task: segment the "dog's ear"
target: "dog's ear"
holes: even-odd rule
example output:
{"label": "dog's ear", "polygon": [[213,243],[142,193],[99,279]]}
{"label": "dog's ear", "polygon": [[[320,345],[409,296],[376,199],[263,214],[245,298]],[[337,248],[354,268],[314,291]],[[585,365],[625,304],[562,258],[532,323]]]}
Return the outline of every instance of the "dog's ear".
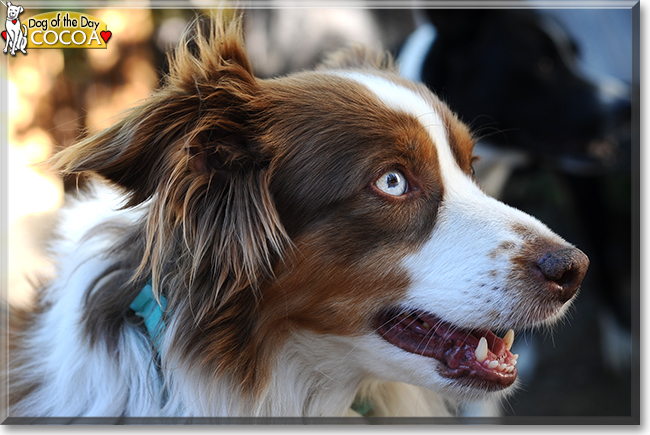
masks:
{"label": "dog's ear", "polygon": [[[140,106],[133,109],[117,124],[62,151],[53,158],[54,165],[67,174],[87,173],[96,174],[125,189],[129,196],[128,207],[150,200],[143,259],[135,276],[152,275],[155,290],[159,279],[169,270],[186,270],[189,288],[203,287],[218,305],[238,291],[256,287],[258,281],[270,272],[272,260],[278,256],[288,239],[278,217],[269,188],[268,169],[270,157],[253,126],[265,109],[260,87],[244,50],[240,18],[223,24],[223,18],[206,25],[196,22],[170,58],[170,72],[163,87]],[[198,309],[209,309],[211,304],[206,303]],[[167,295],[171,303],[176,295]]]}
{"label": "dog's ear", "polygon": [[19,13],[25,12],[24,11],[24,10],[22,6],[19,6],[20,10],[19,8]]}
{"label": "dog's ear", "polygon": [[392,71],[396,70],[392,56],[387,52],[378,48],[374,48],[361,45],[353,45],[327,55],[321,64],[316,68],[321,70],[342,69],[379,69]]}
{"label": "dog's ear", "polygon": [[151,197],[159,187],[180,171],[186,171],[188,177],[210,175],[214,172],[224,175],[228,169],[252,160],[258,165],[263,158],[250,139],[247,129],[249,110],[257,90],[257,83],[243,47],[239,20],[233,20],[225,24],[215,21],[207,31],[202,22],[196,21],[185,34],[174,53],[170,55],[170,72],[161,88],[139,106],[129,110],[120,121],[98,134],[88,137],[58,153],[50,162],[64,174],[96,174],[127,190],[130,197],[129,206],[136,205]]}

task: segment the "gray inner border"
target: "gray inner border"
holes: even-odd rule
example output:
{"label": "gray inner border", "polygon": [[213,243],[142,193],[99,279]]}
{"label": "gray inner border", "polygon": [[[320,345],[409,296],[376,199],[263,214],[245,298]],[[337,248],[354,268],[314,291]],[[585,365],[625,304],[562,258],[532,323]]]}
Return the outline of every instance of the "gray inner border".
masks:
{"label": "gray inner border", "polygon": [[[5,394],[0,394],[0,420],[3,425],[54,425],[79,424],[83,425],[110,424],[158,425],[162,424],[235,425],[332,425],[365,424],[394,425],[468,424],[473,425],[495,424],[510,425],[640,425],[640,217],[641,213],[640,110],[641,105],[640,92],[640,0],[535,0],[475,1],[459,0],[407,2],[376,0],[364,1],[316,1],[284,0],[273,3],[273,7],[300,8],[315,8],[319,7],[336,8],[350,7],[369,8],[510,8],[533,9],[557,8],[576,9],[632,9],[632,181],[632,227],[633,249],[632,280],[633,289],[632,318],[632,411],[630,416],[598,417],[568,417],[560,416],[524,417],[512,416],[492,418],[474,417],[470,418],[354,417],[277,418],[261,417],[257,418],[221,417],[193,418],[188,417],[170,418],[149,418],[127,417],[103,418],[81,417],[77,418],[59,417],[8,417],[8,405]],[[8,367],[8,313],[6,304],[8,293],[8,193],[7,189],[8,177],[8,98],[7,82],[3,79],[0,83],[0,298],[0,324],[5,331],[0,331],[0,367]],[[24,0],[20,3],[27,9],[108,9],[112,8],[127,9],[191,9],[214,8],[215,1],[205,0],[180,1],[176,0],[123,1],[69,0],[37,1]],[[270,8],[270,1],[260,0],[241,0],[227,3],[224,7],[255,8]],[[7,79],[8,56],[0,56],[0,78]],[[8,383],[3,369],[0,382],[8,392]]]}

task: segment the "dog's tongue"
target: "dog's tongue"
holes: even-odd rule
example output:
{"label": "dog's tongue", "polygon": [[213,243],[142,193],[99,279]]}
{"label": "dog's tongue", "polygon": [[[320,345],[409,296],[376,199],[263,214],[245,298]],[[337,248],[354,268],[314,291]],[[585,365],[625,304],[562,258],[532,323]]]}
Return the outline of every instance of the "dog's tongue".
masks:
{"label": "dog's tongue", "polygon": [[489,330],[469,330],[461,329],[442,321],[433,315],[418,312],[409,314],[385,314],[379,317],[376,326],[381,336],[395,346],[412,353],[436,359],[444,364],[439,371],[443,376],[451,378],[467,378],[480,381],[485,387],[493,389],[509,386],[515,381],[517,373],[515,365],[518,357],[509,352],[509,347],[514,339],[514,334],[510,331],[503,340]]}

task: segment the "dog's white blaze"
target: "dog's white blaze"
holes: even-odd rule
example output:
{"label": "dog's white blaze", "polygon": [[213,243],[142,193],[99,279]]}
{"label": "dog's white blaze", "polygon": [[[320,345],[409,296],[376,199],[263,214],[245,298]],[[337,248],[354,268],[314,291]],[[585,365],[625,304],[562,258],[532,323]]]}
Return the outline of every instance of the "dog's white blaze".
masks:
{"label": "dog's white blaze", "polygon": [[[527,242],[514,230],[515,226],[525,227],[529,236],[542,237],[557,243],[566,243],[535,218],[487,196],[467,173],[461,170],[450,147],[447,128],[441,116],[427,99],[412,90],[387,79],[356,72],[337,72],[340,76],[353,80],[365,86],[388,107],[410,115],[419,121],[429,134],[436,148],[444,191],[432,233],[419,250],[405,258],[402,263],[410,277],[410,285],[403,304],[404,308],[427,311],[452,324],[467,328],[486,328],[495,329],[529,324],[529,307],[525,306],[519,293],[508,288],[508,276],[514,267],[511,259]],[[400,350],[374,334],[362,338],[354,351],[370,355],[369,361],[378,362],[367,368],[377,377],[390,380],[395,378],[451,396],[472,400],[485,397],[485,392],[467,388],[453,380],[440,375],[435,367],[439,364],[436,360]],[[514,388],[495,393],[498,397]]]}
{"label": "dog's white blaze", "polygon": [[[506,277],[512,266],[510,258],[523,243],[522,237],[513,230],[514,224],[526,227],[532,234],[561,243],[566,243],[538,220],[518,210],[508,206],[486,195],[458,165],[449,144],[447,128],[435,108],[415,92],[387,79],[356,72],[342,72],[338,74],[365,85],[388,107],[411,115],[420,122],[429,134],[436,148],[444,189],[444,196],[436,218],[436,224],[430,238],[419,251],[405,258],[404,267],[410,272],[411,284],[406,303],[407,307],[428,311],[449,322],[471,328],[486,327],[509,327],[514,320],[526,321],[518,311],[519,296],[506,288]],[[494,255],[495,250],[506,241],[513,249]],[[493,314],[491,319],[486,318],[489,312]]]}

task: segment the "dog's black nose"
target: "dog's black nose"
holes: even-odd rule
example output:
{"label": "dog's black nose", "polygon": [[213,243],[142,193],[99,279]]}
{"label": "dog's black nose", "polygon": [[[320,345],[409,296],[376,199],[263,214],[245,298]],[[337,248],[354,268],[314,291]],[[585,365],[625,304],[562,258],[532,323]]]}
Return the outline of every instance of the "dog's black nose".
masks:
{"label": "dog's black nose", "polygon": [[562,303],[569,301],[577,292],[589,266],[589,259],[583,252],[575,248],[563,248],[545,254],[537,264],[543,275],[548,282],[555,297]]}

